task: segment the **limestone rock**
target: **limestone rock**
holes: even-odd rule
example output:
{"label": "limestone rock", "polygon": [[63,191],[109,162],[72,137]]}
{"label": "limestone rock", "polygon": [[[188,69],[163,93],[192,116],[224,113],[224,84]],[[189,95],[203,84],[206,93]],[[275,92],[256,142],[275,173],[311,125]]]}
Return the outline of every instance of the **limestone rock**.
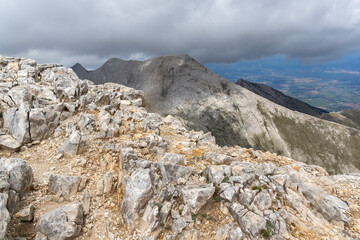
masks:
{"label": "limestone rock", "polygon": [[33,205],[30,205],[26,207],[20,211],[19,217],[20,221],[28,222],[33,220],[34,216],[34,213],[35,209]]}
{"label": "limestone rock", "polygon": [[62,206],[41,216],[40,220],[37,224],[35,229],[37,233],[37,237],[43,235],[44,235],[49,239],[60,239],[58,240],[72,239],[80,234],[83,222],[83,208],[81,204],[77,203],[73,203]]}
{"label": "limestone rock", "polygon": [[10,131],[12,135],[15,139],[21,143],[27,143],[31,141],[30,130],[29,116],[30,112],[30,107],[28,103],[24,102],[17,108],[13,108],[7,109],[4,113],[4,128]]}
{"label": "limestone rock", "polygon": [[194,230],[189,230],[183,231],[180,237],[178,238],[181,240],[199,240],[200,238],[200,234],[199,230],[193,229]]}
{"label": "limestone rock", "polygon": [[241,228],[237,227],[235,227],[235,228],[229,231],[229,235],[227,240],[239,240],[243,239],[243,236]]}
{"label": "limestone rock", "polygon": [[64,198],[68,200],[72,197],[75,196],[78,190],[80,182],[81,182],[81,177],[75,176],[55,175],[51,175],[49,179],[49,186],[48,190],[53,193],[59,195],[63,196]]}
{"label": "limestone rock", "polygon": [[36,108],[31,110],[29,113],[29,123],[31,140],[34,141],[40,141],[47,137],[47,134],[49,130],[47,121],[42,109]]}
{"label": "limestone rock", "polygon": [[95,124],[94,116],[89,114],[85,114],[81,113],[79,119],[78,125],[81,132],[92,131]]}
{"label": "limestone rock", "polygon": [[186,226],[186,222],[184,218],[179,215],[180,214],[173,210],[172,209],[172,213],[171,211],[173,221],[172,228],[172,232],[175,236],[180,233],[182,232],[182,231]]}
{"label": "limestone rock", "polygon": [[272,200],[270,195],[267,190],[263,190],[257,194],[254,199],[253,202],[260,211],[262,211],[270,208],[272,204]]}
{"label": "limestone rock", "polygon": [[229,201],[227,202],[232,202],[232,201],[234,197],[237,192],[238,188],[230,186],[226,188],[221,192],[220,197],[223,199]]}
{"label": "limestone rock", "polygon": [[344,211],[348,210],[347,204],[342,201],[339,199],[333,196],[326,196],[322,191],[317,188],[312,187],[308,187],[302,191],[304,195],[311,203],[315,208],[318,211],[323,215],[325,219],[329,220],[333,220],[342,221],[346,223],[350,222],[349,221],[347,217],[344,212]]}
{"label": "limestone rock", "polygon": [[253,237],[257,236],[262,229],[266,229],[266,220],[261,216],[250,211],[249,211],[240,219],[239,224],[244,231],[248,234]]}
{"label": "limestone rock", "polygon": [[176,164],[172,164],[164,163],[166,164],[159,163],[160,168],[163,179],[163,181],[171,183],[177,183],[177,180],[181,178],[183,178],[185,179],[193,173],[195,172],[195,169],[194,169],[190,167],[181,166]]}
{"label": "limestone rock", "polygon": [[16,191],[16,193],[20,196],[21,196],[31,183],[33,178],[33,174],[32,169],[25,161],[20,159],[11,158],[9,159],[0,159],[0,170],[4,170],[9,173],[9,177],[8,181],[10,185],[10,189]]}
{"label": "limestone rock", "polygon": [[85,190],[84,190],[81,196],[80,200],[83,207],[84,213],[84,215],[88,215],[90,210],[90,207],[91,199],[87,189]]}
{"label": "limestone rock", "polygon": [[139,229],[143,234],[148,234],[152,232],[158,227],[160,219],[160,209],[159,209],[161,205],[160,206],[154,203],[156,202],[150,200],[146,207],[143,215],[140,220]]}
{"label": "limestone rock", "polygon": [[69,157],[74,156],[78,154],[83,150],[87,140],[85,136],[78,131],[74,131],[69,137],[63,144],[60,148],[59,151],[59,152],[64,154],[64,156]]}
{"label": "limestone rock", "polygon": [[139,210],[143,208],[151,197],[152,195],[152,184],[149,169],[138,169],[131,174],[126,181],[124,188],[124,194],[121,209],[124,221],[129,228],[132,229],[135,227],[134,224],[135,220],[138,218],[138,214]]}
{"label": "limestone rock", "polygon": [[171,153],[165,153],[163,157],[160,160],[161,162],[166,163],[177,164],[182,165],[186,165],[186,161],[184,157],[184,155]]}
{"label": "limestone rock", "polygon": [[0,239],[5,239],[5,236],[7,232],[9,221],[10,223],[10,216],[9,212],[6,207],[7,206],[8,196],[8,195],[4,193],[0,193],[0,232]]}
{"label": "limestone rock", "polygon": [[106,173],[105,173],[103,177],[104,185],[104,189],[103,189],[105,197],[109,197],[112,192],[113,183],[114,179],[112,174],[108,172]]}
{"label": "limestone rock", "polygon": [[3,170],[0,169],[0,193],[5,193],[7,194],[10,188],[10,184],[8,183],[9,175],[7,171]]}
{"label": "limestone rock", "polygon": [[198,212],[207,202],[213,195],[215,191],[215,187],[211,184],[206,184],[208,185],[188,185],[181,188],[181,195],[184,203],[192,214],[197,214]]}
{"label": "limestone rock", "polygon": [[0,135],[0,152],[4,153],[7,152],[14,152],[18,150],[21,146],[21,144],[11,136],[9,135]]}
{"label": "limestone rock", "polygon": [[224,165],[209,165],[211,166],[207,166],[205,170],[205,173],[208,177],[211,183],[220,184],[224,179],[225,177],[229,178],[231,175],[231,167]]}

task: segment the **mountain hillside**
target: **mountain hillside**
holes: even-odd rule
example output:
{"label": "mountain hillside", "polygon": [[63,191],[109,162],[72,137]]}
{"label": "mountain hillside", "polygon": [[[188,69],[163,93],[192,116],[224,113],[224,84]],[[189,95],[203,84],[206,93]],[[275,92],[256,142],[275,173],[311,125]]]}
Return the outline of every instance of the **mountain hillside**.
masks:
{"label": "mountain hillside", "polygon": [[254,83],[247,81],[243,79],[239,79],[236,84],[247,89],[252,92],[256,93],[256,94],[265,98],[277,104],[292,110],[307,114],[316,117],[321,117],[323,113],[327,113],[327,111],[312,106],[304,102],[286,95],[282,93],[282,92],[270,87],[263,84]]}
{"label": "mountain hillside", "polygon": [[165,115],[170,114],[181,118],[189,129],[201,130],[205,132],[210,131],[216,138],[217,144],[230,146],[238,145],[272,152],[311,164],[317,164],[323,166],[331,173],[354,172],[360,170],[360,147],[360,131],[338,124],[323,120],[301,113],[287,109],[249,91],[217,75],[187,55],[160,57],[141,62],[137,61],[126,61],[119,59],[111,59],[96,71],[79,72],[78,76],[82,79],[88,79],[98,84],[109,82],[119,83],[146,92],[145,102],[149,111]]}
{"label": "mountain hillside", "polygon": [[359,110],[351,109],[347,109],[343,110],[339,111],[341,112],[336,112],[324,113],[321,118],[327,120],[339,123],[350,127],[355,128],[360,130],[360,112]]}
{"label": "mountain hillside", "polygon": [[326,120],[338,123],[350,127],[355,128],[360,130],[360,111],[353,109],[349,109],[343,110],[339,112],[328,112],[322,109],[314,107],[304,102],[286,95],[279,91],[263,84],[259,84],[250,82],[243,79],[239,79],[236,83],[237,84],[260,96],[261,96],[277,104],[292,110],[307,114],[316,117]]}

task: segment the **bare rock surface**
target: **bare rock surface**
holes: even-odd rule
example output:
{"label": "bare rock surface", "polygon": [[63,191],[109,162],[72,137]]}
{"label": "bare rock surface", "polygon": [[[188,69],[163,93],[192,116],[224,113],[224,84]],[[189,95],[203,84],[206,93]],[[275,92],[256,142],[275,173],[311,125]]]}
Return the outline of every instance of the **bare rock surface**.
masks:
{"label": "bare rock surface", "polygon": [[52,175],[51,175],[49,179],[49,186],[48,190],[53,193],[62,196],[66,199],[71,199],[69,198],[75,196],[79,188],[80,183],[81,181],[81,177],[75,176]]}
{"label": "bare rock surface", "polygon": [[[59,239],[207,239],[355,239],[360,237],[360,176],[355,174],[329,175],[325,169],[316,165],[310,165],[269,152],[234,146],[220,147],[211,133],[186,129],[184,119],[171,116],[164,117],[146,110],[147,98],[144,92],[114,83],[95,85],[90,80],[79,80],[72,70],[53,64],[40,65],[29,59],[0,57],[0,99],[0,136],[10,136],[22,146],[11,151],[1,152],[6,158],[0,158],[0,238]],[[19,115],[21,106],[26,117]]]}
{"label": "bare rock surface", "polygon": [[81,204],[75,204],[68,204],[42,215],[36,227],[37,234],[35,239],[42,239],[44,236],[48,239],[58,239],[60,240],[71,239],[75,237],[80,234],[83,221],[83,208]]}

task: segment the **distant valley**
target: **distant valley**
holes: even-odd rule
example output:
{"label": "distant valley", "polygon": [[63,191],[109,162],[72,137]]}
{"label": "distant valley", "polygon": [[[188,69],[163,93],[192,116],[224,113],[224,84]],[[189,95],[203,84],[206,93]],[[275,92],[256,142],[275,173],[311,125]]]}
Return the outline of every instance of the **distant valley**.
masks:
{"label": "distant valley", "polygon": [[280,56],[273,57],[255,61],[245,61],[231,65],[209,64],[206,66],[221,76],[235,82],[240,78],[256,83],[262,83],[278,90],[290,96],[298,99],[318,108],[322,108],[327,111],[334,112],[350,108],[360,110],[360,57],[353,55],[327,64],[305,65],[295,61],[287,60]]}

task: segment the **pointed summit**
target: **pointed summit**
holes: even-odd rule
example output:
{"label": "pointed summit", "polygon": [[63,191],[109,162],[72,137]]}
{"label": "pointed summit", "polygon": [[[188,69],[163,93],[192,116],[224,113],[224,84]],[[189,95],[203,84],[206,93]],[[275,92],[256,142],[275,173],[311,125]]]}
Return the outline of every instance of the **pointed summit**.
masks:
{"label": "pointed summit", "polygon": [[75,73],[83,75],[88,72],[80,63],[77,63],[71,67]]}

